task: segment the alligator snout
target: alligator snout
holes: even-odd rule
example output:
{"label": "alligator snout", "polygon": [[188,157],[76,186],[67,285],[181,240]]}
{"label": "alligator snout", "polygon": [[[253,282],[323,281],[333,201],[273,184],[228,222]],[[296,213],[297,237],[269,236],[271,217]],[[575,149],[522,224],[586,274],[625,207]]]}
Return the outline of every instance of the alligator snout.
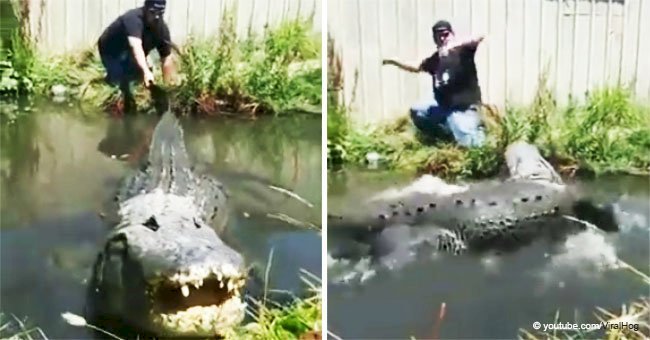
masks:
{"label": "alligator snout", "polygon": [[[110,238],[107,245],[107,253],[120,255],[107,260],[102,267],[105,273],[121,273],[127,277],[121,277],[121,285],[128,291],[143,290],[146,305],[139,309],[147,311],[148,315],[133,315],[133,323],[145,328],[154,330],[159,334],[178,336],[183,335],[211,335],[218,334],[243,320],[246,306],[242,300],[241,293],[248,277],[244,261],[241,255],[221,241],[211,228],[196,228],[191,218],[186,224],[177,222],[171,227],[165,219],[158,219],[156,228],[150,228],[143,223],[123,227]],[[117,269],[127,263],[137,263],[141,273],[127,272]],[[143,278],[140,282],[134,278]]]}

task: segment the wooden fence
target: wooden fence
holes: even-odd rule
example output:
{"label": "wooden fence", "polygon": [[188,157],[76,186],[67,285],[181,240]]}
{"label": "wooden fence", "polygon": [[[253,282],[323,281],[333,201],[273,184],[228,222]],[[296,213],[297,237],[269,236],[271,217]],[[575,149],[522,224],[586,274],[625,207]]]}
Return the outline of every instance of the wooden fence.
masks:
{"label": "wooden fence", "polygon": [[479,47],[476,59],[484,101],[502,108],[507,104],[524,105],[531,102],[538,87],[540,75],[548,76],[548,85],[555,93],[560,102],[564,102],[571,96],[580,100],[588,90],[602,86],[631,85],[638,100],[650,101],[650,0],[382,0],[327,0],[328,35],[333,41],[335,52],[342,62],[343,98],[352,107],[352,117],[356,122],[369,123],[393,119],[407,113],[409,107],[420,100],[432,97],[431,78],[425,74],[416,75],[401,71],[392,66],[381,66],[382,58],[396,58],[417,66],[421,60],[431,54],[435,48],[431,36],[431,25],[440,18],[449,20],[458,34],[484,34],[487,38]]}
{"label": "wooden fence", "polygon": [[[321,0],[168,0],[164,17],[170,28],[172,40],[177,43],[181,43],[189,36],[210,36],[218,31],[225,9],[236,8],[237,33],[243,35],[247,34],[250,26],[252,31],[259,32],[267,25],[272,26],[284,20],[314,15],[314,32],[321,32]],[[142,5],[145,0],[20,0],[29,2],[30,19],[32,35],[37,39],[39,48],[43,51],[53,54],[58,54],[87,48],[95,44],[102,31],[117,17],[128,10]]]}

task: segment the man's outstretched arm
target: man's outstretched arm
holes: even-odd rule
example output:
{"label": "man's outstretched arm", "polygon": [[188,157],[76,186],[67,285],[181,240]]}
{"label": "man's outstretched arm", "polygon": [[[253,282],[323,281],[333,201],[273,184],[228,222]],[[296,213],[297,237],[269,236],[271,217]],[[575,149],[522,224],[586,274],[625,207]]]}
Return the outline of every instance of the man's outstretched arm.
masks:
{"label": "man's outstretched arm", "polygon": [[421,68],[420,66],[416,67],[404,64],[392,59],[386,59],[382,60],[382,65],[393,65],[403,70],[414,73],[417,73],[423,70]]}

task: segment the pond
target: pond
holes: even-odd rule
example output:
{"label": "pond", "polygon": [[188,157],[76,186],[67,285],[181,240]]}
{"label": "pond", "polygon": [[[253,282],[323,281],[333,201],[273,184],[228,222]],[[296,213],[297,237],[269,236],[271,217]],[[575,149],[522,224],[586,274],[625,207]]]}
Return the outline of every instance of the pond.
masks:
{"label": "pond", "polygon": [[[59,314],[68,311],[82,315],[88,275],[97,252],[110,226],[102,218],[123,177],[138,167],[148,147],[148,140],[158,119],[155,115],[116,118],[75,106],[46,102],[35,105],[35,111],[22,117],[2,130],[0,166],[1,201],[0,205],[1,311],[27,319],[29,324],[39,326],[49,338],[88,338],[89,332],[65,324]],[[268,288],[301,293],[304,286],[300,278],[300,268],[321,277],[321,239],[318,230],[289,224],[274,217],[283,214],[302,222],[321,226],[321,117],[300,116],[291,118],[266,118],[253,121],[213,119],[184,119],[182,123],[188,151],[198,169],[216,175],[232,194],[233,215],[227,240],[250,262],[265,268],[272,248],[274,250]],[[314,205],[310,209],[302,202],[270,188],[270,184],[292,191]]]}
{"label": "pond", "polygon": [[[347,263],[329,258],[328,266],[328,330],[345,339],[374,338],[431,338],[438,332],[440,338],[480,338],[509,339],[517,337],[520,328],[533,331],[533,322],[552,323],[559,311],[559,322],[586,323],[598,322],[593,315],[597,307],[620,313],[621,306],[649,294],[648,287],[639,277],[625,269],[602,269],[595,265],[618,258],[647,274],[650,270],[650,181],[649,177],[613,176],[577,182],[599,202],[617,201],[617,217],[620,221],[620,232],[606,235],[588,230],[572,238],[574,247],[567,249],[566,253],[549,254],[542,245],[534,244],[512,253],[499,256],[430,256],[413,262],[398,270],[365,276],[366,280],[349,282],[342,279],[369,273],[369,268],[361,262]],[[402,187],[412,181],[413,177],[387,172],[350,171],[334,175],[328,174],[328,212],[353,202],[358,202],[390,187]],[[445,314],[438,331],[434,332],[443,302],[445,306]],[[328,241],[331,250],[335,240],[330,234]]]}

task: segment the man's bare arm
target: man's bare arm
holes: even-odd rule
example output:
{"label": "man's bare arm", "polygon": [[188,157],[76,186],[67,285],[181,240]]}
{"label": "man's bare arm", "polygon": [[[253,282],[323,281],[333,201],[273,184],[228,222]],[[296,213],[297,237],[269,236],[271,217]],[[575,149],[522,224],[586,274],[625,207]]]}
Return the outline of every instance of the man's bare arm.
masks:
{"label": "man's bare arm", "polygon": [[153,76],[149,68],[144,51],[142,45],[142,41],[140,38],[128,36],[128,41],[133,53],[133,55],[137,64],[143,72],[145,84],[148,85],[147,83],[150,81],[153,82]]}
{"label": "man's bare arm", "polygon": [[401,63],[395,60],[389,59],[385,59],[382,61],[382,65],[393,65],[403,70],[414,73],[418,73],[418,72],[422,71],[420,67],[415,67]]}
{"label": "man's bare arm", "polygon": [[163,79],[166,84],[170,84],[173,79],[173,75],[175,74],[175,67],[173,59],[171,55],[166,56],[168,57],[164,57],[161,61],[161,65],[162,69]]}

